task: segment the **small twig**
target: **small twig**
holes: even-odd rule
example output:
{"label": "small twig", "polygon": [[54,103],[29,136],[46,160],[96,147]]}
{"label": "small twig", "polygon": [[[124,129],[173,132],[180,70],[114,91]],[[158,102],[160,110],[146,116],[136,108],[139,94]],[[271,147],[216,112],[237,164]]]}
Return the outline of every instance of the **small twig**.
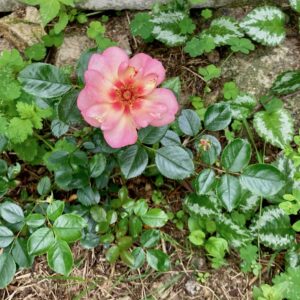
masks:
{"label": "small twig", "polygon": [[199,78],[207,84],[208,82],[200,75],[189,68],[185,66],[183,66],[181,67],[194,75]]}

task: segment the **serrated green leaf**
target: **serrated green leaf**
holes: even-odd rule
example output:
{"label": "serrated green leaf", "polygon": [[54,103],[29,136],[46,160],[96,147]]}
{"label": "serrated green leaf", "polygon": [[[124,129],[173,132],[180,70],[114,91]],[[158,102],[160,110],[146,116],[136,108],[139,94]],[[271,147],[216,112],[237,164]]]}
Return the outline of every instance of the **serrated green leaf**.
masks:
{"label": "serrated green leaf", "polygon": [[134,36],[140,36],[145,40],[151,38],[153,29],[154,27],[153,23],[151,21],[151,16],[147,13],[146,13],[140,12],[142,13],[137,13],[134,17],[134,19],[130,22],[130,26],[131,32]]}
{"label": "serrated green leaf", "polygon": [[196,190],[197,195],[203,195],[208,193],[212,188],[215,181],[215,172],[212,170],[214,169],[203,169],[195,179],[194,182],[195,192]]}
{"label": "serrated green leaf", "polygon": [[171,265],[170,262],[168,255],[167,255],[163,252],[161,250],[153,249],[149,249],[146,254],[147,262],[154,270],[161,272],[165,272],[169,270]]}
{"label": "serrated green leaf", "polygon": [[0,288],[2,289],[4,288],[12,281],[16,271],[16,265],[12,256],[8,253],[2,253],[0,256]]}
{"label": "serrated green leaf", "polygon": [[248,165],[249,162],[251,158],[251,147],[248,141],[247,140],[239,139],[235,139],[224,148],[221,158],[221,163],[224,168],[225,169],[231,172],[239,172]]}
{"label": "serrated green leaf", "polygon": [[151,227],[162,227],[167,223],[168,219],[168,217],[166,213],[162,210],[158,208],[152,208],[154,209],[149,209],[145,214],[141,216],[141,218],[144,224]]}
{"label": "serrated green leaf", "polygon": [[217,193],[218,197],[221,201],[224,207],[230,212],[237,206],[241,198],[241,187],[238,178],[228,174],[226,174],[221,177],[221,179],[217,188]]}
{"label": "serrated green leaf", "polygon": [[46,253],[48,250],[53,244],[55,240],[54,237],[53,231],[48,228],[41,228],[37,230],[29,237],[27,244],[27,247],[29,255],[40,255]]}
{"label": "serrated green leaf", "polygon": [[10,245],[14,239],[14,233],[8,228],[4,226],[0,226],[0,248],[4,248]]}
{"label": "serrated green leaf", "polygon": [[18,205],[14,203],[7,201],[1,204],[0,205],[0,215],[2,219],[11,224],[15,224],[24,221],[24,214],[22,208]]}
{"label": "serrated green leaf", "polygon": [[268,142],[273,145],[283,149],[293,140],[294,131],[294,127],[293,120],[288,111],[283,109],[270,113],[265,111],[261,111],[255,114],[253,124],[255,129],[259,135],[261,137]]}
{"label": "serrated green leaf", "polygon": [[149,126],[148,127],[140,129],[138,133],[139,140],[143,143],[145,144],[149,144],[151,145],[156,143],[160,141],[163,137],[168,129],[168,126],[155,127]]}
{"label": "serrated green leaf", "polygon": [[281,43],[285,38],[285,27],[284,29],[285,21],[285,16],[283,12],[279,8],[271,6],[264,6],[253,9],[240,23],[240,27],[254,40],[264,45],[271,46],[275,46]]}
{"label": "serrated green leaf", "polygon": [[198,134],[201,128],[201,121],[199,117],[196,112],[190,109],[185,109],[183,110],[182,110],[181,114],[178,119],[178,124],[181,131],[185,134],[190,136],[194,136]]}
{"label": "serrated green leaf", "polygon": [[136,177],[142,174],[146,167],[148,163],[148,155],[145,149],[138,145],[132,145],[134,146],[130,146],[124,150],[120,151],[118,154],[118,159],[121,170],[125,177],[128,179]]}
{"label": "serrated green leaf", "polygon": [[224,103],[219,103],[212,105],[206,110],[204,120],[204,125],[207,130],[214,131],[218,131],[224,129],[230,124],[232,116],[231,113],[230,106]]}
{"label": "serrated green leaf", "polygon": [[70,242],[74,242],[81,239],[82,235],[82,231],[86,224],[85,220],[81,217],[77,215],[71,214],[66,214],[61,216],[56,219],[53,225],[53,229],[55,234],[57,238],[64,240],[70,243]]}
{"label": "serrated green leaf", "polygon": [[73,256],[70,248],[67,242],[61,240],[57,240],[53,246],[48,250],[47,256],[47,260],[50,268],[57,273],[61,274],[65,276],[68,276],[72,270],[73,266]]}
{"label": "serrated green leaf", "polygon": [[168,178],[178,180],[183,179],[189,177],[193,173],[194,169],[194,164],[188,152],[182,148],[178,146],[168,146],[160,148],[156,151],[155,161],[160,173]]}
{"label": "serrated green leaf", "polygon": [[271,165],[263,164],[255,164],[247,167],[244,171],[240,177],[240,181],[242,186],[252,192],[253,194],[264,197],[269,197],[274,195],[281,190],[285,183],[284,177],[282,173],[278,169]]}
{"label": "serrated green leaf", "polygon": [[29,94],[39,97],[44,98],[53,98],[61,96],[70,90],[72,87],[66,75],[58,68],[52,65],[43,63],[35,63],[28,66],[23,70],[20,73],[18,78],[22,85],[24,90]]}

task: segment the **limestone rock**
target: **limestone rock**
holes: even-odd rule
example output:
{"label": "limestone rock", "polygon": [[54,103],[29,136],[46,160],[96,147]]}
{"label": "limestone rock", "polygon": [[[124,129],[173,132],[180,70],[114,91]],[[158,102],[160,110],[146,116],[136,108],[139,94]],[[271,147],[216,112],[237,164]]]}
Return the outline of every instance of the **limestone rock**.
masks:
{"label": "limestone rock", "polygon": [[34,7],[26,7],[26,9],[16,11],[11,14],[0,19],[0,33],[4,39],[10,43],[16,48],[21,51],[22,51],[27,47],[36,43],[40,42],[42,37],[46,34],[41,23],[40,18],[39,11]]}
{"label": "limestone rock", "polygon": [[0,0],[0,12],[8,12],[12,11],[18,7],[19,5],[20,7],[20,3],[19,3],[15,0]]}
{"label": "limestone rock", "polygon": [[[226,80],[234,80],[242,91],[247,92],[257,97],[257,98],[262,96],[267,92],[278,75],[288,70],[293,70],[300,69],[300,43],[298,38],[287,38],[284,43],[277,47],[272,48],[268,47],[259,47],[249,55],[237,54],[227,61],[223,70],[223,75]],[[300,94],[288,97],[284,97],[286,107],[290,109],[300,123]]]}
{"label": "limestone rock", "polygon": [[0,39],[0,53],[4,50],[9,50],[13,49],[13,45],[6,40],[1,38]]}

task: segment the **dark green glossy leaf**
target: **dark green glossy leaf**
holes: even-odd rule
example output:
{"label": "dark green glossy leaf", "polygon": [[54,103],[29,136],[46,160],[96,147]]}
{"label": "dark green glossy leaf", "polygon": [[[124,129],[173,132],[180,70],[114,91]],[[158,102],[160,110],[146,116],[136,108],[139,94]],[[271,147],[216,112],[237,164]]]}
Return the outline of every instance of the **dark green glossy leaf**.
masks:
{"label": "dark green glossy leaf", "polygon": [[8,228],[4,226],[0,226],[0,248],[4,248],[10,245],[14,239],[14,233]]}
{"label": "dark green glossy leaf", "polygon": [[140,129],[138,133],[138,135],[139,139],[142,143],[151,145],[156,143],[160,141],[164,136],[165,135],[167,130],[168,130],[168,126],[156,127],[148,126],[148,127]]}
{"label": "dark green glossy leaf", "polygon": [[28,251],[29,255],[40,255],[46,253],[53,244],[55,241],[53,231],[48,228],[41,228],[37,230],[29,237],[27,244]]}
{"label": "dark green glossy leaf", "polygon": [[221,157],[221,162],[223,167],[227,170],[231,172],[239,172],[248,165],[249,162],[251,158],[251,147],[248,141],[241,139],[235,139],[229,144],[225,147]]}
{"label": "dark green glossy leaf", "polygon": [[147,213],[141,216],[143,223],[151,227],[160,227],[164,226],[167,222],[168,221],[168,217],[166,213],[162,210],[158,208],[151,208],[153,209],[149,209]]}
{"label": "dark green glossy leaf", "polygon": [[194,136],[197,135],[201,128],[201,122],[199,117],[196,112],[190,109],[186,109],[182,111],[181,114],[178,119],[178,124],[181,131],[185,134],[190,136]]}
{"label": "dark green glossy leaf", "polygon": [[8,253],[4,253],[0,254],[0,287],[1,289],[4,288],[12,281],[16,271],[16,265],[12,256]]}
{"label": "dark green glossy leaf", "polygon": [[13,224],[18,223],[24,221],[24,215],[23,211],[21,207],[11,202],[10,202],[7,201],[1,204],[0,205],[0,216],[7,222]]}
{"label": "dark green glossy leaf", "polygon": [[231,118],[232,116],[230,106],[227,104],[222,103],[218,103],[209,107],[206,111],[204,118],[204,125],[207,130],[214,131],[218,131],[226,128],[231,122]]}
{"label": "dark green glossy leaf", "polygon": [[138,145],[132,145],[134,146],[129,146],[127,149],[120,151],[118,155],[118,159],[120,166],[122,172],[127,179],[133,178],[138,176],[142,174],[146,167],[148,163],[148,155],[145,149]]}
{"label": "dark green glossy leaf", "polygon": [[146,259],[147,257],[147,262],[154,270],[162,272],[165,272],[169,270],[171,265],[169,257],[165,253],[160,250],[155,249],[151,249],[147,251]]}
{"label": "dark green glossy leaf", "polygon": [[37,186],[37,190],[40,195],[43,196],[47,195],[51,190],[51,181],[49,177],[47,176],[43,176],[45,177],[41,178]]}
{"label": "dark green glossy leaf", "polygon": [[168,178],[178,180],[183,179],[189,177],[193,173],[194,169],[194,165],[193,161],[188,152],[184,149],[178,146],[166,146],[168,147],[163,147],[157,150],[156,154],[155,159],[156,164],[161,174]]}
{"label": "dark green glossy leaf", "polygon": [[198,195],[200,195],[207,194],[212,188],[215,181],[215,172],[212,170],[214,169],[203,169],[195,179],[194,184],[195,190]]}
{"label": "dark green glossy leaf", "polygon": [[151,248],[157,246],[157,245],[159,242],[161,237],[160,232],[159,230],[155,229],[148,229],[150,230],[145,230],[142,234],[140,240],[141,245],[145,248]]}
{"label": "dark green glossy leaf", "polygon": [[44,98],[53,98],[61,96],[70,90],[72,87],[66,75],[58,68],[52,65],[43,63],[35,63],[31,64],[21,71],[18,78],[22,85],[24,90],[29,94],[39,97]]}

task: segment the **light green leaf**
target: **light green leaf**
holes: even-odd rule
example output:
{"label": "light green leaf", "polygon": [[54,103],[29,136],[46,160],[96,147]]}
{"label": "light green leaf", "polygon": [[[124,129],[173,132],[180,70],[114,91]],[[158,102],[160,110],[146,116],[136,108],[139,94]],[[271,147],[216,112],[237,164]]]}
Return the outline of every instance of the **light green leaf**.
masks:
{"label": "light green leaf", "polygon": [[285,38],[285,27],[284,29],[285,21],[285,15],[281,10],[276,7],[270,6],[264,6],[256,8],[249,13],[240,24],[240,27],[254,40],[264,45],[271,46],[275,46],[281,43]]}
{"label": "light green leaf", "polygon": [[165,253],[160,250],[155,249],[151,249],[149,250],[148,250],[146,255],[147,263],[155,270],[161,272],[166,272],[166,271],[170,270],[170,266],[171,266],[169,258]]}
{"label": "light green leaf", "polygon": [[265,111],[261,111],[255,114],[253,124],[255,129],[259,135],[261,137],[268,142],[274,146],[284,149],[293,139],[294,131],[294,127],[293,120],[289,112],[284,109],[279,110],[271,113]]}
{"label": "light green leaf", "polygon": [[84,219],[81,217],[77,215],[71,214],[66,214],[61,216],[56,219],[53,225],[53,229],[56,236],[58,238],[68,242],[74,242],[81,239],[82,235],[82,231],[85,226],[87,225]]}
{"label": "light green leaf", "polygon": [[60,10],[60,4],[58,0],[49,0],[45,1],[41,1],[39,2],[40,6],[40,13],[43,25],[44,26],[46,25],[58,15]]}
{"label": "light green leaf", "polygon": [[55,240],[54,237],[53,231],[48,228],[41,228],[37,230],[29,237],[27,244],[28,251],[29,255],[40,255],[46,253],[48,250],[53,244]]}
{"label": "light green leaf", "polygon": [[73,256],[69,246],[66,242],[61,240],[57,240],[54,245],[50,248],[47,254],[47,260],[50,268],[56,272],[65,276],[68,276],[72,270],[73,266]]}
{"label": "light green leaf", "polygon": [[167,223],[168,219],[168,217],[166,213],[162,210],[158,208],[152,208],[154,209],[149,209],[148,212],[141,216],[141,218],[144,224],[151,227],[162,227]]}

